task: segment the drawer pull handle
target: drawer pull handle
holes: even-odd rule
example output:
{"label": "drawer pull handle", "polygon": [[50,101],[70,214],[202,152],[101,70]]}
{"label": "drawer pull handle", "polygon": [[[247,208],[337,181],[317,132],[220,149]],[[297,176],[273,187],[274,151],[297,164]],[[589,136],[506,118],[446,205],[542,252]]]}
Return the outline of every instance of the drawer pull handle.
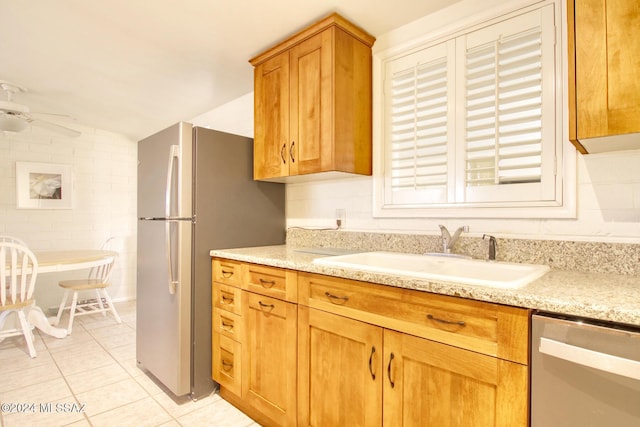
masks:
{"label": "drawer pull handle", "polygon": [[232,304],[234,301],[234,299],[235,298],[223,295],[222,296],[222,302],[226,304]]}
{"label": "drawer pull handle", "polygon": [[224,321],[221,321],[221,325],[223,329],[230,331],[234,329],[233,328],[234,324],[232,323],[228,323]]}
{"label": "drawer pull handle", "polygon": [[369,369],[372,379],[375,380],[375,375],[372,369],[372,362],[373,356],[375,352],[376,351],[374,346],[372,346],[369,361]]}
{"label": "drawer pull handle", "polygon": [[391,364],[395,357],[393,351],[391,354],[390,352],[390,357],[387,370],[388,379],[390,384],[391,388],[395,388],[395,384],[391,377]]}
{"label": "drawer pull handle", "polygon": [[261,308],[268,308],[272,310],[275,308],[274,304],[266,304],[261,301],[258,301],[258,305],[259,304]]}
{"label": "drawer pull handle", "polygon": [[221,360],[222,368],[226,371],[230,371],[233,367],[233,363],[228,362],[223,359]]}
{"label": "drawer pull handle", "polygon": [[270,280],[270,281],[260,278],[259,281],[261,285],[265,288],[269,288],[273,287],[276,283],[275,280]]}
{"label": "drawer pull handle", "polygon": [[343,303],[349,300],[349,297],[345,296],[340,296],[334,295],[328,292],[325,292],[325,294],[331,301],[332,302],[339,300],[343,301]]}
{"label": "drawer pull handle", "polygon": [[234,275],[234,271],[224,270],[224,268],[221,272],[224,278],[229,278]]}
{"label": "drawer pull handle", "polygon": [[461,326],[462,327],[466,325],[467,324],[463,321],[450,321],[445,319],[437,318],[430,314],[427,314],[427,318],[430,320],[441,323],[449,325]]}

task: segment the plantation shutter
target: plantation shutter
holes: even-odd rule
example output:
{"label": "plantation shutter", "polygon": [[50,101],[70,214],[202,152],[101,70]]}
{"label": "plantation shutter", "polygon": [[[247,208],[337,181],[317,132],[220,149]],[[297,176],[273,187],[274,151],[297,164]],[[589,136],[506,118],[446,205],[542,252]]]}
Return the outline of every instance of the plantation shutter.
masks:
{"label": "plantation shutter", "polygon": [[447,202],[451,175],[449,166],[451,125],[449,117],[452,112],[450,90],[452,74],[449,57],[452,53],[454,43],[446,43],[416,52],[401,59],[388,64],[385,93],[385,107],[388,112],[387,116],[386,137],[387,154],[386,158],[387,196],[395,204],[408,204],[441,203]]}
{"label": "plantation shutter", "polygon": [[555,134],[554,121],[543,121],[544,114],[554,114],[554,80],[544,75],[548,60],[553,65],[553,40],[544,39],[543,28],[545,24],[553,25],[553,14],[550,22],[545,23],[543,11],[537,10],[464,36],[465,85],[464,100],[465,112],[464,123],[464,165],[465,201],[469,202],[542,200],[554,196],[553,180],[543,179],[545,174],[553,174],[555,159]]}
{"label": "plantation shutter", "polygon": [[556,92],[556,76],[558,71],[553,3],[514,15],[454,36],[439,44],[415,49],[387,59],[382,66],[384,91],[382,104],[383,132],[383,178],[376,181],[376,208],[380,216],[392,216],[392,210],[403,216],[412,216],[411,210],[422,215],[430,208],[493,207],[524,208],[530,206],[550,206],[562,199],[562,176],[556,174],[556,159],[562,155],[562,142],[559,138],[561,124],[556,125],[560,94]]}

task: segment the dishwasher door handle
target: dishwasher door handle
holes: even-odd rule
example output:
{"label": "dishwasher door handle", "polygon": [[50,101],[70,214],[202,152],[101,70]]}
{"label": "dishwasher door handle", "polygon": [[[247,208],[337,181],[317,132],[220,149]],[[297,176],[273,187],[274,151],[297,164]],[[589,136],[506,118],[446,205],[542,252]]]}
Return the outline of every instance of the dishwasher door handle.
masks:
{"label": "dishwasher door handle", "polygon": [[574,363],[636,380],[640,380],[640,361],[632,360],[575,346],[543,337],[540,340],[539,352]]}

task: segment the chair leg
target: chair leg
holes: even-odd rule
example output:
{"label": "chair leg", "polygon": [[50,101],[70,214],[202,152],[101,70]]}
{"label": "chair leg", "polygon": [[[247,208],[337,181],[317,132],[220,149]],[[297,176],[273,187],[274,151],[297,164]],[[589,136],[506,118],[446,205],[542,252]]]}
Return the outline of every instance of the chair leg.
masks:
{"label": "chair leg", "polygon": [[21,326],[23,333],[29,352],[31,358],[36,358],[36,352],[34,344],[35,339],[33,335],[31,329],[31,325],[27,321],[25,314],[23,310],[18,310],[17,313]]}
{"label": "chair leg", "polygon": [[62,300],[61,304],[60,304],[56,319],[54,325],[55,327],[59,324],[61,317],[65,308],[66,302],[68,297],[69,291],[68,289],[65,289]]}
{"label": "chair leg", "polygon": [[122,323],[121,319],[117,312],[111,299],[106,290],[106,288],[103,288],[102,291],[104,297],[115,319],[118,324]]}
{"label": "chair leg", "polygon": [[72,298],[72,303],[70,309],[69,320],[68,324],[67,333],[69,336],[72,332],[72,328],[77,302],[78,296],[78,292],[74,290]]}
{"label": "chair leg", "polygon": [[100,310],[104,318],[105,317],[107,316],[106,311],[104,305],[102,301],[102,297],[99,288],[96,288],[95,291],[97,299],[97,303],[99,304]]}

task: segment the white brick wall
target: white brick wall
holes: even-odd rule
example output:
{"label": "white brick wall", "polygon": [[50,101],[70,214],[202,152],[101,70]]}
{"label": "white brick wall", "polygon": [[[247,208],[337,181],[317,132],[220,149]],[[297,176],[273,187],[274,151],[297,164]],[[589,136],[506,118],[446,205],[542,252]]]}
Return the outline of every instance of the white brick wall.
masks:
{"label": "white brick wall", "polygon": [[[83,134],[77,138],[61,137],[49,131],[44,131],[34,127],[21,133],[0,132],[0,234],[16,235],[24,240],[34,250],[97,248],[110,236],[121,237],[120,254],[109,291],[112,298],[120,300],[135,298],[136,266],[136,207],[137,143],[120,135],[74,125]],[[15,165],[16,161],[70,164],[73,172],[73,210],[54,210],[16,209]],[[72,276],[85,275],[86,272],[43,274],[37,281],[36,298],[40,306],[46,308],[58,304],[62,294],[57,285],[58,280]]]}
{"label": "white brick wall", "polygon": [[335,225],[335,209],[346,209],[346,229],[357,231],[377,231],[428,234],[439,234],[438,224],[444,224],[453,229],[468,223],[472,234],[492,233],[504,237],[590,241],[602,241],[640,243],[640,150],[578,156],[577,173],[577,196],[578,210],[576,219],[452,219],[448,218],[424,219],[389,219],[373,218],[372,181],[370,177],[353,178],[333,181],[291,184],[287,188],[287,227],[297,226],[308,227],[331,227]]}

